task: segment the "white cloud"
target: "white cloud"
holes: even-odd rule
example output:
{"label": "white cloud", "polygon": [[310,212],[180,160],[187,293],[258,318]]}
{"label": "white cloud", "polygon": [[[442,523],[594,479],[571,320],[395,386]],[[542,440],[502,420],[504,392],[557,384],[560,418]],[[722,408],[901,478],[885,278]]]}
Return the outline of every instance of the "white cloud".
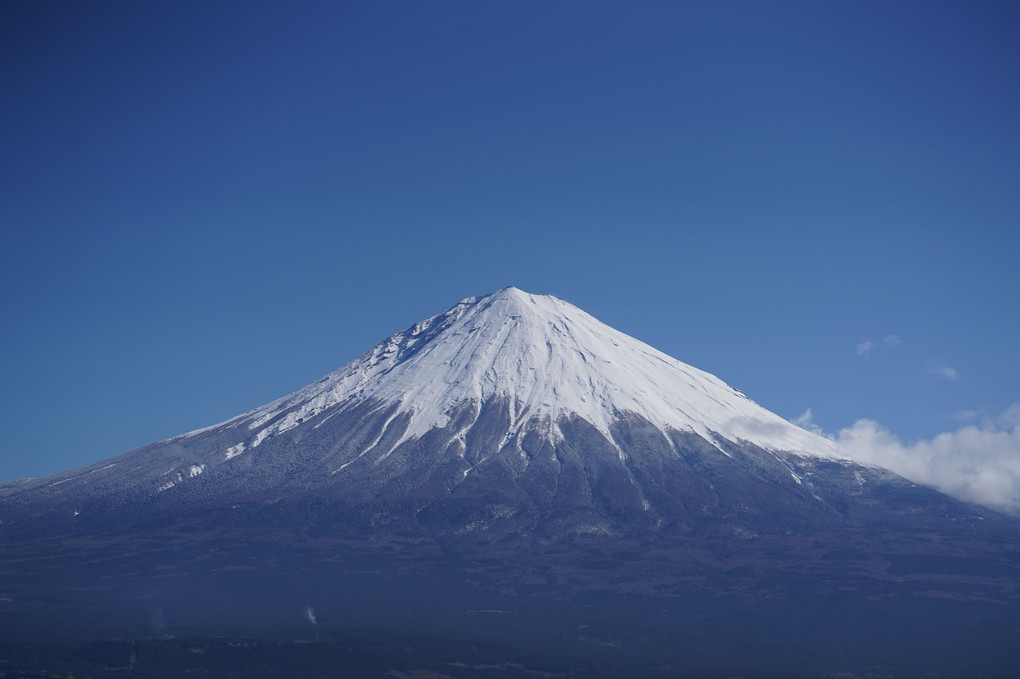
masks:
{"label": "white cloud", "polygon": [[894,334],[889,334],[879,341],[866,340],[858,344],[856,348],[858,355],[866,357],[870,355],[875,349],[882,346],[893,347],[899,346],[903,343],[900,337]]}
{"label": "white cloud", "polygon": [[807,408],[805,412],[793,420],[791,421],[795,424],[802,427],[813,425],[813,413],[811,408]]}
{"label": "white cloud", "polygon": [[865,341],[857,345],[857,351],[858,355],[865,356],[869,356],[872,351],[876,346],[875,342],[870,341]]}
{"label": "white cloud", "polygon": [[1004,427],[1011,427],[1015,428],[1020,427],[1020,403],[1010,405],[994,422],[997,426]]}
{"label": "white cloud", "polygon": [[955,431],[940,434],[931,439],[905,444],[886,428],[871,420],[863,419],[840,431],[835,439],[842,453],[855,461],[885,467],[916,483],[932,486],[954,497],[1015,513],[1020,513],[1020,404],[1014,404],[999,417],[986,419],[979,425],[966,426]]}
{"label": "white cloud", "polygon": [[927,369],[928,373],[949,381],[956,381],[959,377],[958,372],[953,368],[941,362],[934,361],[929,363]]}
{"label": "white cloud", "polygon": [[810,432],[821,435],[825,435],[821,428],[814,422],[812,408],[808,408],[805,412],[793,420],[792,423]]}

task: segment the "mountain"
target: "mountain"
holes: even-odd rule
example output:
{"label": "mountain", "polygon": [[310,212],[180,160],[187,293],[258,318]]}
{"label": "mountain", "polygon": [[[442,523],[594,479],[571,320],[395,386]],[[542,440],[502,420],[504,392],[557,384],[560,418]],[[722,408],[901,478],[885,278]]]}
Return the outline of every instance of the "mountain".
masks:
{"label": "mountain", "polygon": [[367,497],[386,487],[412,489],[427,480],[442,487],[441,495],[456,495],[482,477],[505,475],[500,489],[568,480],[579,486],[568,496],[571,503],[590,498],[600,481],[619,485],[617,501],[636,501],[649,513],[661,519],[643,486],[662,482],[660,471],[676,466],[676,476],[684,476],[685,449],[709,450],[731,459],[747,458],[751,448],[763,459],[753,464],[781,473],[798,486],[805,486],[791,455],[835,458],[833,443],[788,423],[709,374],[693,368],[603,324],[577,308],[554,297],[531,295],[511,287],[481,298],[468,298],[448,311],[395,334],[353,362],[286,397],[228,421],[74,471],[3,488],[6,508],[32,503],[42,512],[82,523],[131,497],[136,505],[161,507],[180,501],[190,504],[241,500],[257,493],[292,493],[328,489],[350,498]]}
{"label": "mountain", "polygon": [[[284,398],[223,422],[69,472],[0,486],[0,617],[0,633],[27,640],[175,634],[293,636],[310,624],[336,634],[354,629],[439,633],[438,645],[492,637],[535,658],[597,676],[606,669],[592,652],[636,676],[674,676],[678,667],[698,676],[768,668],[782,676],[864,671],[869,667],[900,677],[919,651],[935,672],[1000,671],[1010,663],[1020,617],[1020,521],[911,483],[886,470],[843,459],[832,442],[792,425],[714,377],[609,327],[565,301],[509,288],[459,304],[388,338],[354,361]],[[890,649],[889,626],[911,627],[923,640]],[[811,645],[796,664],[778,650],[794,643]],[[936,640],[954,633],[956,645]]]}

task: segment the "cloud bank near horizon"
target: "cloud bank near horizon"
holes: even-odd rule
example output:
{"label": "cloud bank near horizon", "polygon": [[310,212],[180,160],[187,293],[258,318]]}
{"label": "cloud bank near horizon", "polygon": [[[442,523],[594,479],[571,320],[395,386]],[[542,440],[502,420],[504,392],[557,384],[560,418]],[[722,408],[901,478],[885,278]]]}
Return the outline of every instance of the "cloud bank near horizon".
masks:
{"label": "cloud bank near horizon", "polygon": [[872,420],[861,419],[834,435],[821,432],[812,422],[810,409],[794,422],[824,435],[836,442],[843,454],[854,461],[884,467],[916,483],[930,486],[956,498],[1015,514],[1020,514],[1020,402],[1007,408],[1001,415],[936,436],[929,440],[905,443],[887,428]]}

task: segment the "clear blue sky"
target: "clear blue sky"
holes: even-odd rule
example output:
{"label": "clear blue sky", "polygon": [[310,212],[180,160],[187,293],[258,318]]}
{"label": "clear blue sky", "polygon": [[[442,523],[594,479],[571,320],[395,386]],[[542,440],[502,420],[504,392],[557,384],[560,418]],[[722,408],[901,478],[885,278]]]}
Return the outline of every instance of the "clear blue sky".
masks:
{"label": "clear blue sky", "polygon": [[514,2],[5,2],[0,5],[0,481],[52,473],[222,420],[290,392],[349,361],[381,339],[466,297],[509,285],[562,297],[618,328],[724,380],[791,420],[810,408],[817,424],[830,432],[871,417],[907,441],[928,438],[1020,403],[1020,8],[1016,2]]}

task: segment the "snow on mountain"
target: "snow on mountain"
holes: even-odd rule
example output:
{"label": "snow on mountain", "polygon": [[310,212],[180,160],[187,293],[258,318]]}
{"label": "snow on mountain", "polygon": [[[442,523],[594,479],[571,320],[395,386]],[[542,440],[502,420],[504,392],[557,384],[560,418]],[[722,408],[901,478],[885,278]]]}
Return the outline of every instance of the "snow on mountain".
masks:
{"label": "snow on mountain", "polygon": [[489,398],[504,397],[511,404],[512,434],[529,421],[547,419],[550,437],[561,438],[556,422],[559,417],[577,415],[591,423],[611,441],[611,422],[625,413],[638,414],[662,430],[692,431],[712,442],[719,436],[777,451],[837,457],[833,442],[804,430],[769,412],[714,376],[683,363],[603,323],[574,306],[553,296],[529,294],[511,286],[483,297],[465,299],[446,312],[423,321],[387,339],[356,360],[295,393],[224,423],[235,427],[245,423],[253,436],[223,452],[227,460],[261,444],[266,438],[286,431],[332,408],[337,412],[366,401],[399,405],[394,414],[409,413],[410,420],[401,442],[447,424],[451,409],[471,402],[477,411]]}

